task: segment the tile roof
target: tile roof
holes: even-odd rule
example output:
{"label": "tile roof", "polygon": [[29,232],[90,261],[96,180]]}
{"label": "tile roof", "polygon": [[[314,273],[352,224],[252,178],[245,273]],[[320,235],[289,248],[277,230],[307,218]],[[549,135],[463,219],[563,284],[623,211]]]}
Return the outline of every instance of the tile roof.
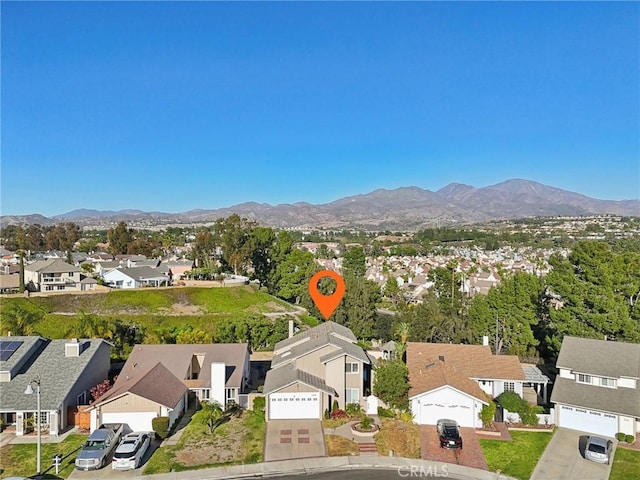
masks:
{"label": "tile roof", "polygon": [[269,370],[267,373],[263,390],[265,395],[281,389],[296,382],[300,382],[329,394],[333,396],[337,395],[335,391],[332,387],[327,386],[324,380],[305,371],[301,370],[291,364],[275,369]]}
{"label": "tile roof", "polygon": [[556,368],[567,368],[578,372],[591,374],[606,377],[618,378],[622,376],[636,378],[640,378],[640,344],[636,344],[575,337],[565,336],[556,363]]}
{"label": "tile roof", "polygon": [[321,336],[331,334],[344,337],[349,340],[351,340],[355,343],[357,339],[354,335],[351,330],[346,327],[332,321],[328,321],[320,324],[320,325],[299,333],[292,337],[283,340],[277,343],[274,348],[274,353],[298,343],[304,341]]}
{"label": "tile roof", "polygon": [[[41,409],[46,410],[58,410],[73,387],[83,374],[88,365],[101,348],[109,348],[109,343],[101,339],[83,339],[79,341],[85,345],[79,357],[65,357],[65,345],[69,340],[61,339],[51,340],[38,337],[12,336],[10,337],[2,336],[1,341],[24,341],[23,345],[12,355],[8,362],[2,362],[0,369],[9,370],[11,361],[20,362],[20,359],[26,360],[10,382],[0,384],[0,410],[4,411],[27,410],[36,410],[37,396],[24,394],[27,385],[36,375],[40,375],[41,383]],[[31,355],[23,359],[23,353],[35,346],[36,347]],[[109,367],[108,362],[105,366],[105,374]]]}
{"label": "tile roof", "polygon": [[105,404],[127,393],[131,393],[147,399],[169,408],[174,408],[188,390],[187,386],[169,371],[165,366],[157,362],[154,366],[137,376],[132,378],[126,379],[122,382],[116,382],[117,384],[104,395],[94,403],[94,406]]}
{"label": "tile roof", "polygon": [[[248,343],[238,343],[236,344],[165,344],[159,345],[141,344],[135,345],[113,387],[119,387],[119,383],[126,381],[127,377],[136,378],[149,370],[159,362],[185,384],[189,380],[191,388],[211,388],[211,362],[225,362],[227,374],[226,386],[230,388],[241,388],[245,358],[248,354]],[[197,380],[188,379],[187,375],[194,355],[204,355],[203,365]]]}
{"label": "tile roof", "polygon": [[578,383],[571,379],[564,378],[557,376],[555,380],[551,397],[551,402],[587,408],[636,417],[640,417],[640,390],[629,388],[610,388]]}
{"label": "tile roof", "polygon": [[458,371],[463,372],[468,378],[477,379],[519,380],[524,381],[525,377],[517,356],[509,355],[493,355],[489,346],[454,344],[423,343],[407,342],[407,365],[423,365],[436,360],[442,355],[446,363],[454,365]]}

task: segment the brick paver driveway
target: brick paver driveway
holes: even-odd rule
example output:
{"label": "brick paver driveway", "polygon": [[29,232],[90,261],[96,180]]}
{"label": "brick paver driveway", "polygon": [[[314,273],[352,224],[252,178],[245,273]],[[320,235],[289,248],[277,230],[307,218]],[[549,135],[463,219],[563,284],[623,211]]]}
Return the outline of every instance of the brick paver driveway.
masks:
{"label": "brick paver driveway", "polygon": [[452,450],[440,447],[439,440],[435,425],[420,425],[422,459],[457,464],[479,469],[488,470],[487,464],[482,452],[475,429],[466,427],[460,427],[460,431],[463,441],[463,450],[454,449]]}

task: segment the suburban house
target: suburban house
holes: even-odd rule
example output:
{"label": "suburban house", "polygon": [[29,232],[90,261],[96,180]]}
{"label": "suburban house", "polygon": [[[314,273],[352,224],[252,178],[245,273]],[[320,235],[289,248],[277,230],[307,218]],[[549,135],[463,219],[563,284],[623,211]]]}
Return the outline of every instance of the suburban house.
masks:
{"label": "suburban house", "polygon": [[103,278],[106,285],[115,288],[128,289],[152,286],[154,287],[167,286],[171,284],[171,278],[158,269],[146,266],[144,267],[120,268],[115,268],[105,272]]}
{"label": "suburban house", "polygon": [[4,424],[10,428],[15,428],[16,435],[23,435],[29,419],[35,419],[37,408],[37,394],[28,395],[24,393],[31,381],[39,379],[41,399],[41,426],[52,435],[56,435],[69,425],[68,410],[88,403],[90,389],[108,378],[110,363],[110,344],[102,339],[91,339],[51,340],[36,336],[2,336],[0,340],[0,414]]}
{"label": "suburban house", "polygon": [[271,368],[267,373],[264,386],[264,392],[267,396],[267,419],[321,419],[324,411],[331,409],[334,399],[338,402],[339,408],[344,409],[348,403],[357,403],[366,408],[366,397],[370,395],[372,380],[372,367],[375,363],[375,359],[357,345],[357,341],[351,330],[334,322],[329,321],[279,342],[275,345]]}
{"label": "suburban house", "polygon": [[525,376],[525,372],[517,356],[507,355],[493,355],[488,345],[473,345],[426,343],[407,342],[406,355],[410,387],[409,394],[410,408],[416,423],[430,425],[442,418],[455,419],[460,426],[477,428],[483,426],[478,416],[483,405],[488,404],[488,399],[496,397],[508,389],[524,397],[524,383],[533,381]]}
{"label": "suburban house", "polygon": [[232,344],[191,344],[135,345],[112,388],[91,405],[91,430],[103,423],[126,423],[131,430],[151,431],[153,417],[168,416],[171,424],[187,409],[188,394],[191,390],[199,400],[216,401],[223,406],[232,401],[247,406],[246,393],[250,371],[248,343]]}
{"label": "suburban house", "polygon": [[550,401],[555,404],[556,425],[567,428],[608,436],[614,436],[619,432],[634,436],[640,429],[640,344],[635,344],[565,336],[561,348],[556,364],[558,371]]}
{"label": "suburban house", "polygon": [[28,290],[33,291],[51,292],[58,291],[75,291],[94,290],[97,283],[94,279],[81,274],[82,268],[67,263],[60,259],[54,258],[52,259],[44,260],[25,265],[24,269],[25,285]]}

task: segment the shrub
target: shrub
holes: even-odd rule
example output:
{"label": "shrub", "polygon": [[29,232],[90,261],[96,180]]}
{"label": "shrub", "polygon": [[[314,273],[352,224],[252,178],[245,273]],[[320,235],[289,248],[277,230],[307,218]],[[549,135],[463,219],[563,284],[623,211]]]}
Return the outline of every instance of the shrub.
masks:
{"label": "shrub", "polygon": [[368,416],[365,415],[361,420],[359,423],[359,427],[364,430],[370,430],[373,424],[372,418]]}
{"label": "shrub", "polygon": [[343,410],[339,409],[335,409],[337,410],[333,410],[330,414],[330,418],[332,419],[341,418],[348,418],[348,414]]}
{"label": "shrub", "polygon": [[525,401],[516,393],[512,391],[504,391],[495,399],[498,404],[505,409],[511,412],[518,413],[522,408],[523,404],[526,405],[526,401]]}
{"label": "shrub", "polygon": [[168,435],[169,431],[169,417],[167,416],[156,417],[156,418],[152,419],[152,428],[155,433],[157,438],[161,439],[165,439]]}
{"label": "shrub", "polygon": [[333,401],[331,410],[334,411],[339,409],[339,404],[337,400],[335,398]]}
{"label": "shrub", "polygon": [[348,404],[347,404],[345,409],[347,414],[352,417],[358,416],[363,412],[359,403],[350,403]]}
{"label": "shrub", "polygon": [[266,398],[262,396],[259,396],[254,398],[253,403],[253,408],[251,408],[255,411],[264,411],[266,403]]}
{"label": "shrub", "polygon": [[330,414],[328,409],[325,409],[324,414],[324,419],[328,420],[329,418],[330,420]]}
{"label": "shrub", "polygon": [[479,417],[481,420],[484,427],[490,426],[493,421],[495,417],[496,409],[497,409],[496,405],[493,401],[489,400],[489,405],[484,405],[479,413]]}
{"label": "shrub", "polygon": [[618,432],[616,435],[616,439],[619,441],[624,441],[626,436],[625,433],[621,432]]}
{"label": "shrub", "polygon": [[635,440],[635,436],[629,434],[625,436],[625,442],[628,443],[633,443]]}
{"label": "shrub", "polygon": [[406,410],[404,410],[399,413],[398,418],[401,421],[408,423],[412,423],[413,421],[413,415],[410,411]]}
{"label": "shrub", "polygon": [[394,418],[395,416],[393,411],[389,409],[382,407],[378,407],[378,416],[384,418]]}
{"label": "shrub", "polygon": [[538,422],[536,412],[536,408],[529,405],[524,405],[519,413],[522,423],[526,425],[537,425]]}

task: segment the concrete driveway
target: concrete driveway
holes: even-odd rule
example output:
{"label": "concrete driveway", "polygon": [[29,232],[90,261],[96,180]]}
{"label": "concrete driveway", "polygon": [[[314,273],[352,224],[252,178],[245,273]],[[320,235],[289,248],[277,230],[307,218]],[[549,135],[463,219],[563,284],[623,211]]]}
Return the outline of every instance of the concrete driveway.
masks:
{"label": "concrete driveway", "polygon": [[284,460],[301,458],[318,457],[326,456],[323,427],[319,420],[271,420],[267,423],[264,453],[265,461]]}
{"label": "concrete driveway", "polygon": [[[549,443],[535,468],[531,480],[608,480],[611,469],[611,465],[600,464],[584,459],[584,452],[587,438],[590,434],[570,429],[558,428]],[[611,463],[614,457],[617,441],[614,441],[614,448],[611,454]]]}

